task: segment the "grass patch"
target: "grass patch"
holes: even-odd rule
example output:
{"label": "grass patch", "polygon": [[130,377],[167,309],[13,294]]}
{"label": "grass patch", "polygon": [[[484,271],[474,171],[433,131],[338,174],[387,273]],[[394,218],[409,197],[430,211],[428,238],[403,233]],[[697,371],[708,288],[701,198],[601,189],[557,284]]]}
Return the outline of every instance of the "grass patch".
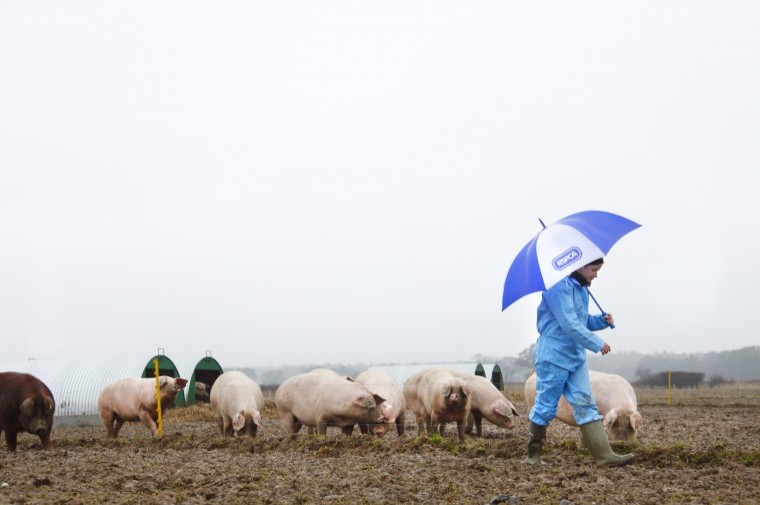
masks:
{"label": "grass patch", "polygon": [[442,449],[453,454],[459,454],[460,450],[460,445],[458,439],[455,441],[454,439],[446,437],[438,433],[433,433],[429,435],[428,439],[430,443],[441,448]]}

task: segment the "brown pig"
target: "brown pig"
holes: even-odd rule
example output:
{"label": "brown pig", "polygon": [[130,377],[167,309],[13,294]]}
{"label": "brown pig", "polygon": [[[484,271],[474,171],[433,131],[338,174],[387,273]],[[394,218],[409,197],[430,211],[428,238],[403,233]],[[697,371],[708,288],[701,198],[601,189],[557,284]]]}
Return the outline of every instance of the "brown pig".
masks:
{"label": "brown pig", "polygon": [[219,425],[223,436],[232,435],[238,436],[243,430],[252,437],[256,437],[257,429],[263,424],[260,412],[264,405],[264,398],[260,386],[247,375],[239,371],[229,371],[222,374],[215,383],[210,395],[211,410]]}
{"label": "brown pig", "polygon": [[[149,428],[154,437],[158,431],[156,423],[158,416],[156,393],[156,378],[124,378],[107,385],[101,392],[98,398],[98,409],[100,417],[106,427],[109,437],[117,437],[119,431],[125,422],[141,422]],[[187,379],[164,376],[159,377],[162,412],[173,402],[177,395],[187,384]]]}
{"label": "brown pig", "polygon": [[8,451],[15,451],[17,446],[17,436],[19,432],[26,432],[39,436],[43,449],[50,449],[52,445],[50,438],[55,408],[55,403],[53,395],[49,388],[41,381],[32,375],[24,373],[8,372],[1,372],[0,377],[0,433],[4,432]]}
{"label": "brown pig", "polygon": [[439,432],[439,426],[452,421],[456,421],[460,443],[464,441],[466,423],[471,407],[472,397],[466,381],[452,374],[448,369],[434,367],[419,371],[409,377],[404,384],[404,395],[408,406],[414,413],[418,428],[418,434],[422,434],[425,429],[430,433]]}
{"label": "brown pig", "polygon": [[380,406],[385,400],[380,396],[369,391],[367,387],[329,369],[315,369],[309,372],[290,377],[279,386],[275,395],[275,399],[281,423],[291,439],[304,425],[310,428],[316,427],[318,435],[326,435],[327,426],[340,427],[344,434],[350,435],[355,424],[383,423],[387,421]]}
{"label": "brown pig", "polygon": [[[630,441],[635,440],[638,431],[643,425],[643,419],[637,408],[637,401],[634,389],[629,382],[619,375],[590,371],[590,376],[592,391],[599,413],[603,418],[602,422],[611,440]],[[558,405],[556,417],[561,421],[572,426],[576,425],[572,408],[563,396]],[[532,374],[527,380],[524,389],[525,399],[529,409],[534,405],[536,393],[536,375]]]}
{"label": "brown pig", "polygon": [[482,437],[482,419],[484,418],[493,424],[510,430],[514,428],[512,418],[519,415],[515,407],[489,380],[484,377],[451,369],[452,374],[465,380],[472,396],[471,413],[466,430],[468,434],[472,431],[472,421],[474,421],[478,437]]}
{"label": "brown pig", "polygon": [[375,423],[370,425],[364,424],[359,424],[360,431],[365,434],[370,431],[376,436],[382,437],[395,424],[398,435],[402,436],[404,432],[404,420],[406,409],[406,402],[401,388],[395,379],[388,373],[380,369],[374,368],[370,368],[355,378],[356,382],[363,384],[373,393],[385,398],[385,402],[381,404],[386,421],[382,423]]}

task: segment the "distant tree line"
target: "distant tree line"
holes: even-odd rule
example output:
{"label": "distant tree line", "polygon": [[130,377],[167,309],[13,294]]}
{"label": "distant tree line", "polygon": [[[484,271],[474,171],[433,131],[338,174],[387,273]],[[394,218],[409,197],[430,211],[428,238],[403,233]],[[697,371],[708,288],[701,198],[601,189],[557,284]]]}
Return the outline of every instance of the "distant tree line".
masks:
{"label": "distant tree line", "polygon": [[670,386],[676,388],[694,388],[703,384],[705,375],[704,373],[698,372],[670,371],[672,372],[666,372],[650,373],[645,375],[635,382],[636,385],[655,387],[666,387]]}
{"label": "distant tree line", "polygon": [[[703,373],[703,383],[709,386],[738,381],[755,381],[760,379],[760,346],[752,346],[734,350],[704,353],[669,353],[644,354],[636,352],[614,352],[604,356],[588,352],[588,365],[591,370],[617,374],[632,382],[650,380],[647,375],[670,371]],[[535,342],[521,351],[517,357],[490,357],[477,355],[484,363],[491,362],[498,363],[502,370],[505,382],[523,382],[532,373],[535,359]]]}
{"label": "distant tree line", "polygon": [[672,371],[701,373],[708,378],[707,385],[715,385],[724,382],[760,380],[760,368],[757,364],[760,360],[760,346],[749,346],[741,349],[717,352],[680,354],[672,353],[661,353],[646,355],[638,353],[612,353],[606,356],[589,355],[589,365],[591,369],[612,373],[616,373],[632,381],[643,379],[650,374]]}
{"label": "distant tree line", "polygon": [[[632,382],[639,382],[667,386],[667,371],[679,373],[677,387],[693,387],[689,384],[705,384],[709,386],[738,381],[760,381],[760,346],[753,346],[734,350],[717,352],[681,354],[667,352],[647,355],[636,352],[611,353],[605,356],[588,352],[588,365],[591,370],[617,374]],[[291,376],[306,372],[314,368],[328,368],[353,378],[373,365],[364,363],[349,364],[337,363],[320,364],[282,365],[259,367],[243,367],[238,369],[251,377],[263,386],[276,386]],[[498,364],[502,372],[504,383],[513,383],[524,382],[533,371],[535,350],[535,342],[521,351],[517,357],[511,356],[497,357],[478,354],[461,360],[468,362],[480,362],[486,364]],[[395,363],[380,363],[377,365],[391,365]],[[661,374],[665,374],[664,385]]]}

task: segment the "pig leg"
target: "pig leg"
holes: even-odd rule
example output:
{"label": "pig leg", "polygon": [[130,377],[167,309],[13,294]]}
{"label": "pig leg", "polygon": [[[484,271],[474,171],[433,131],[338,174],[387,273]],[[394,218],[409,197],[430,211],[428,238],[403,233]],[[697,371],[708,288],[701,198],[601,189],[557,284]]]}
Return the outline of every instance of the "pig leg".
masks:
{"label": "pig leg", "polygon": [[465,441],[465,437],[466,419],[457,419],[457,426],[460,444],[461,443]]}
{"label": "pig leg", "polygon": [[425,433],[430,433],[431,427],[431,420],[430,416],[424,413],[420,413],[416,418],[418,426],[418,435],[421,435]]}
{"label": "pig leg", "polygon": [[44,449],[48,450],[52,448],[52,445],[49,432],[45,432],[44,434],[39,435],[40,440],[43,448]]}
{"label": "pig leg", "polygon": [[106,433],[107,431],[110,438],[115,438],[119,433],[119,431],[124,424],[124,420],[119,417],[115,412],[111,411],[106,413],[103,417],[103,423],[106,427]]}
{"label": "pig leg", "polygon": [[155,421],[149,412],[143,409],[140,409],[139,416],[140,420],[150,429],[152,435],[154,436],[158,433],[158,429]]}
{"label": "pig leg", "polygon": [[473,414],[476,429],[477,435],[478,437],[482,437],[482,415],[478,414]]}
{"label": "pig leg", "polygon": [[428,419],[427,428],[428,426],[428,433],[441,433],[441,428],[444,423],[440,420],[438,416],[433,413]]}
{"label": "pig leg", "polygon": [[354,429],[354,425],[352,423],[352,425],[341,427],[341,430],[344,435],[348,435],[348,436],[352,435]]}
{"label": "pig leg", "polygon": [[257,433],[258,426],[255,423],[251,422],[250,423],[246,423],[246,433],[253,438],[255,438]]}
{"label": "pig leg", "polygon": [[316,426],[317,430],[317,434],[322,436],[326,436],[326,432],[328,424],[323,420],[318,418]]}
{"label": "pig leg", "polygon": [[360,423],[358,424],[360,432],[364,435],[368,434],[369,431],[368,426],[366,423]]}
{"label": "pig leg", "polygon": [[405,428],[404,423],[401,418],[403,416],[399,415],[395,421],[397,430],[399,437],[403,436]]}
{"label": "pig leg", "polygon": [[125,422],[122,418],[117,415],[114,415],[113,434],[114,439],[118,434],[120,430],[123,426]]}
{"label": "pig leg", "polygon": [[115,414],[111,411],[105,412],[101,411],[100,415],[104,425],[107,431],[107,436],[111,438],[115,438],[116,436],[113,425],[114,425],[114,418]]}
{"label": "pig leg", "polygon": [[467,419],[467,423],[466,427],[465,432],[467,435],[471,435],[473,428],[475,425],[475,419],[474,414],[470,413]]}
{"label": "pig leg", "polygon": [[5,432],[5,437],[8,450],[12,452],[16,451],[17,443],[17,433],[18,432],[6,429]]}
{"label": "pig leg", "polygon": [[294,437],[297,432],[301,429],[302,425],[292,413],[288,413],[281,416],[281,423],[286,431],[290,438]]}
{"label": "pig leg", "polygon": [[231,436],[233,435],[233,431],[231,422],[231,418],[227,416],[223,416],[222,435],[223,436]]}

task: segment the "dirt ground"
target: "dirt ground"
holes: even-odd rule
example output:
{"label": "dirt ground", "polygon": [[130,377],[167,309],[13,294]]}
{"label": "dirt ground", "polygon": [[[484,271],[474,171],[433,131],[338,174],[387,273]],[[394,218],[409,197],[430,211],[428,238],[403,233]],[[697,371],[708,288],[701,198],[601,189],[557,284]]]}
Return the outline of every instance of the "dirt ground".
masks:
{"label": "dirt ground", "polygon": [[[94,425],[54,426],[52,451],[42,451],[37,436],[20,435],[17,453],[6,452],[4,440],[0,444],[0,503],[228,503],[325,503],[329,504],[388,503],[442,503],[487,504],[501,495],[505,503],[540,504],[634,504],[692,503],[697,504],[760,504],[760,384],[742,384],[718,388],[674,391],[669,406],[667,390],[637,390],[644,426],[636,443],[613,443],[618,452],[634,451],[635,463],[619,468],[598,469],[580,443],[579,429],[554,422],[549,429],[545,455],[548,467],[536,469],[525,464],[528,419],[519,418],[512,432],[484,423],[484,438],[470,438],[461,445],[450,427],[446,436],[417,436],[411,412],[407,416],[407,434],[401,439],[394,432],[381,439],[355,434],[347,438],[331,427],[325,439],[302,432],[294,441],[286,441],[271,399],[264,412],[264,424],[256,438],[224,439],[218,432],[206,404],[168,411],[162,439],[152,439],[146,427],[136,424],[125,426],[118,439],[106,439],[105,427]],[[507,394],[525,415],[525,407],[519,385],[507,389]]]}

